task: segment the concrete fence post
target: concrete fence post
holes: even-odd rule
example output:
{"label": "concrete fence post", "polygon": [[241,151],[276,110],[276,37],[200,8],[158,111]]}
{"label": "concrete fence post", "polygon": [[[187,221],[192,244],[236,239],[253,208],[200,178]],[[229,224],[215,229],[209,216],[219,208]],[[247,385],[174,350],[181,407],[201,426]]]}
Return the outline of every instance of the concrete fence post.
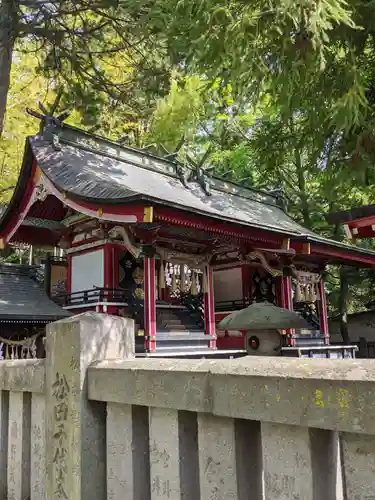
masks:
{"label": "concrete fence post", "polygon": [[341,433],[342,454],[344,481],[344,486],[347,499],[371,500],[375,499],[375,435],[347,433]]}
{"label": "concrete fence post", "polygon": [[50,324],[47,329],[46,346],[46,423],[47,472],[46,500],[60,499],[79,500],[107,500],[106,469],[106,403],[87,400],[87,367],[95,361],[110,359],[119,359],[134,357],[134,321],[128,319],[90,312]]}

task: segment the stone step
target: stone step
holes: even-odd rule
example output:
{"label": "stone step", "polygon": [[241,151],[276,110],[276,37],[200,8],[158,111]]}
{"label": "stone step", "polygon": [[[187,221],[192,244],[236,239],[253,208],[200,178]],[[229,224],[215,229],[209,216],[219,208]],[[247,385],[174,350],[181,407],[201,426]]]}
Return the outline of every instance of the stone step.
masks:
{"label": "stone step", "polygon": [[183,322],[180,319],[176,318],[161,318],[162,322],[166,323],[175,324],[180,324]]}
{"label": "stone step", "polygon": [[166,321],[181,321],[181,318],[179,316],[175,315],[157,315],[161,320]]}
{"label": "stone step", "polygon": [[184,339],[188,341],[200,341],[200,340],[209,342],[208,336],[204,334],[203,330],[191,332],[187,331],[178,331],[174,330],[172,331],[168,331],[160,329],[157,329],[157,338],[161,341],[166,341],[173,336],[179,337],[180,339]]}
{"label": "stone step", "polygon": [[161,327],[170,331],[174,330],[179,331],[186,331],[186,328],[182,325],[164,325]]}
{"label": "stone step", "polygon": [[167,310],[157,311],[157,323],[162,329],[166,329],[169,331],[175,330],[180,332],[189,331],[201,331],[202,328],[198,321],[195,322],[194,318],[194,314],[187,310],[180,311]]}
{"label": "stone step", "polygon": [[157,323],[159,323],[163,325],[171,327],[171,328],[175,326],[183,326],[187,329],[197,329],[201,330],[202,328],[201,326],[195,323],[191,322],[187,323],[189,322],[171,321],[157,321]]}

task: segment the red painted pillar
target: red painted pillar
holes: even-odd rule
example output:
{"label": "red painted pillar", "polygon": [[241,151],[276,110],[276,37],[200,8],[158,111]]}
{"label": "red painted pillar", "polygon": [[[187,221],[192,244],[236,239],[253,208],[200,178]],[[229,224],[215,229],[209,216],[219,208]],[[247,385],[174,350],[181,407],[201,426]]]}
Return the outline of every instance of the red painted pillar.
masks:
{"label": "red painted pillar", "polygon": [[145,339],[145,348],[147,352],[153,352],[156,348],[156,301],[155,292],[156,288],[155,263],[155,258],[144,256],[144,317]]}
{"label": "red painted pillar", "polygon": [[[114,292],[119,286],[119,267],[118,263],[119,253],[118,246],[108,243],[103,246],[104,256],[104,286],[105,290],[103,296],[103,300],[106,302],[118,302],[118,300],[113,300],[116,295]],[[117,306],[110,306],[105,306],[104,312],[108,312],[110,314],[115,314],[117,311]]]}
{"label": "red painted pillar", "polygon": [[244,301],[245,304],[246,302],[250,297],[251,289],[250,291],[251,285],[250,281],[251,275],[251,269],[249,265],[242,265],[241,269],[242,283],[242,293]]}
{"label": "red painted pillar", "polygon": [[215,321],[214,298],[213,273],[211,266],[207,265],[205,269],[206,275],[206,281],[207,289],[204,293],[204,318],[205,334],[211,336],[209,347],[215,349],[216,347],[216,328]]}
{"label": "red painted pillar", "polygon": [[320,298],[319,303],[319,315],[320,329],[324,336],[324,344],[329,345],[330,340],[329,336],[328,319],[328,315],[326,298],[324,282],[323,277],[319,282],[318,286],[319,288],[319,294]]}
{"label": "red painted pillar", "polygon": [[[108,289],[112,289],[114,285],[113,282],[113,245],[111,245],[107,243],[108,244],[105,244],[103,248],[104,254],[104,288]],[[105,296],[110,295],[108,290],[105,294]]]}
{"label": "red painted pillar", "polygon": [[72,273],[72,258],[70,254],[68,254],[67,257],[67,268],[66,287],[66,293],[69,294],[71,293]]}
{"label": "red painted pillar", "polygon": [[[104,258],[104,281],[103,302],[113,302],[113,289],[115,288],[114,263],[114,255],[115,249],[113,244],[108,243],[103,246]],[[106,313],[112,314],[116,312],[116,308],[109,306],[102,306],[103,312],[108,312]]]}
{"label": "red painted pillar", "polygon": [[[280,306],[293,312],[292,284],[292,278],[287,276],[281,276],[280,279],[280,289],[279,296]],[[291,328],[288,332],[288,343],[290,346],[294,346],[296,342],[295,337],[295,330]]]}
{"label": "red painted pillar", "polygon": [[119,262],[121,251],[121,250],[117,245],[113,245],[112,252],[112,268],[113,284],[113,288],[118,290],[119,286]]}

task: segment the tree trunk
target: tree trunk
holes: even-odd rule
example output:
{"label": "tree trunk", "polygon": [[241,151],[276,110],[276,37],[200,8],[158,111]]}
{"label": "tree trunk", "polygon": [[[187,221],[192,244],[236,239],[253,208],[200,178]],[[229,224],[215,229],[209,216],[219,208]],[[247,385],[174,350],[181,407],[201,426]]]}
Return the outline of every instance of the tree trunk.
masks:
{"label": "tree trunk", "polygon": [[349,291],[349,286],[348,277],[346,269],[342,266],[340,269],[340,296],[339,301],[340,323],[340,331],[343,341],[346,345],[350,344],[350,338],[348,329],[347,318],[347,306]]}
{"label": "tree trunk", "polygon": [[0,0],[0,138],[3,132],[7,100],[10,83],[10,75],[12,63],[12,58],[17,29],[18,15],[17,0]]}

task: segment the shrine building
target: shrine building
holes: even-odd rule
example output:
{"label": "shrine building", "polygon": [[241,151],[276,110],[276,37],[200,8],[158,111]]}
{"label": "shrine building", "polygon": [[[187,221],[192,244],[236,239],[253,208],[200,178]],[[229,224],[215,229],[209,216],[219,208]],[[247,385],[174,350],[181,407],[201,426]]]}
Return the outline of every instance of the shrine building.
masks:
{"label": "shrine building", "polygon": [[364,205],[366,206],[355,207],[351,209],[337,212],[333,212],[326,215],[327,221],[331,224],[339,224],[343,226],[347,239],[369,238],[375,237],[375,205]]}
{"label": "shrine building", "polygon": [[257,301],[268,301],[285,308],[298,310],[310,323],[311,331],[288,331],[284,341],[291,346],[302,344],[309,339],[328,346],[329,340],[324,272],[327,264],[343,264],[356,267],[375,267],[375,252],[324,238],[302,227],[286,213],[280,194],[255,190],[207,174],[202,167],[180,163],[174,154],[160,157],[147,151],[129,148],[66,125],[56,119],[44,117],[40,134],[27,138],[22,168],[12,199],[0,219],[0,247],[19,242],[41,247],[61,247],[67,259],[65,291],[54,298],[68,313],[75,314],[90,310],[134,318],[136,326],[136,348],[138,353],[166,353],[178,350],[189,352],[220,349],[232,350],[249,348],[247,332],[217,330],[216,324],[229,313]]}

